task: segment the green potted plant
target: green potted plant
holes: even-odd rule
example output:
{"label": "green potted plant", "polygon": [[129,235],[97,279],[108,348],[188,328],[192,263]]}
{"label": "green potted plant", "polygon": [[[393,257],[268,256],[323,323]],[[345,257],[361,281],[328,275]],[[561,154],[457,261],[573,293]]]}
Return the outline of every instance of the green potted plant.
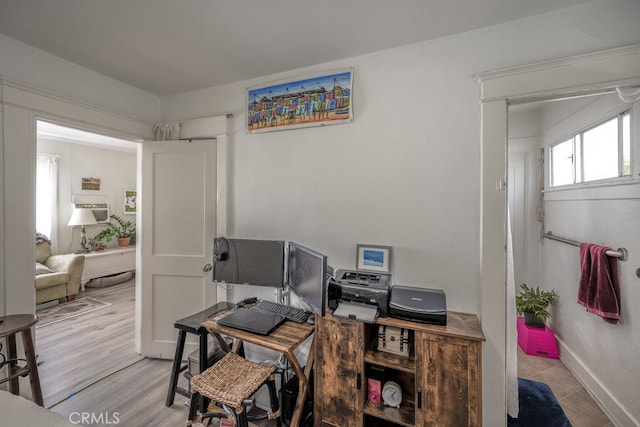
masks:
{"label": "green potted plant", "polygon": [[521,286],[520,294],[516,296],[516,308],[518,313],[524,315],[525,324],[533,327],[544,328],[547,320],[551,315],[548,308],[553,302],[557,296],[555,290],[547,291],[538,289],[540,287],[529,287],[524,282]]}
{"label": "green potted plant", "polygon": [[116,222],[109,222],[109,229],[106,230],[111,230],[112,236],[118,239],[119,246],[124,247],[128,247],[130,243],[131,238],[135,235],[136,229],[134,224],[130,221],[126,221],[117,215],[114,214],[109,217]]}
{"label": "green potted plant", "polygon": [[[106,230],[102,230],[101,232],[97,234],[93,237],[88,240],[87,243],[91,251],[100,251],[105,249],[107,245],[106,244],[106,233],[102,233]],[[110,237],[109,242],[111,239]]]}
{"label": "green potted plant", "polygon": [[131,239],[135,234],[136,230],[135,226],[132,222],[123,220],[122,218],[116,215],[111,215],[110,217],[114,222],[107,223],[108,227],[102,230],[92,238],[88,240],[88,244],[92,251],[104,250],[111,241],[116,238],[120,247],[128,247]]}

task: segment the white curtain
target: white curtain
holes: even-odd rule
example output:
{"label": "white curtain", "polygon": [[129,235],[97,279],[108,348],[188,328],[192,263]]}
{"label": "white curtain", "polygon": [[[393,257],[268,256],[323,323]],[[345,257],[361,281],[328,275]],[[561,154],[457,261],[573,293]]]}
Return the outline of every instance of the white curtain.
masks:
{"label": "white curtain", "polygon": [[515,304],[515,287],[514,264],[512,237],[510,214],[508,211],[507,216],[507,258],[506,281],[506,381],[507,403],[507,414],[513,418],[517,418],[519,411],[519,402],[517,364],[517,331],[516,326],[517,316]]}
{"label": "white curtain", "polygon": [[179,139],[180,125],[178,121],[174,123],[156,123],[154,127],[154,140],[159,141],[171,140],[175,140]]}
{"label": "white curtain", "polygon": [[37,159],[36,182],[36,231],[48,236],[52,243],[52,252],[57,253],[58,230],[58,156],[47,154],[38,154]]}

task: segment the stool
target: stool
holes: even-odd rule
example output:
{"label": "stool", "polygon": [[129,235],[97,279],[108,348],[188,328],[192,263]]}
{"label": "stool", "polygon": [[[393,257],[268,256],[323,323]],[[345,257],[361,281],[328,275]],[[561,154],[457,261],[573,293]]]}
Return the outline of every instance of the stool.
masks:
{"label": "stool", "polygon": [[[29,376],[32,398],[33,402],[40,406],[44,406],[34,348],[31,329],[39,320],[37,316],[32,314],[4,315],[4,320],[0,324],[0,338],[6,338],[7,348],[7,359],[6,363],[9,367],[7,377],[0,379],[0,384],[9,381],[10,392],[15,395],[19,395],[19,377]],[[22,338],[27,366],[20,367],[18,364],[16,344],[16,339],[15,335],[19,332],[22,334]]]}
{"label": "stool", "polygon": [[546,326],[543,328],[537,328],[526,325],[523,318],[519,317],[517,321],[518,343],[522,349],[526,354],[555,359],[559,359],[557,344],[553,330]]}
{"label": "stool", "polygon": [[[275,373],[276,367],[272,365],[262,365],[248,360],[234,353],[228,353],[219,361],[202,373],[193,377],[191,381],[192,394],[189,415],[187,425],[194,421],[200,422],[202,418],[214,417],[231,419],[236,418],[236,427],[248,427],[246,408],[252,401],[248,399],[264,384],[268,385],[270,396],[271,411],[268,415],[268,419],[275,419],[278,427],[281,427],[280,413],[275,382]],[[213,403],[221,404],[226,413],[214,412],[196,414],[197,402],[201,398]]]}
{"label": "stool", "polygon": [[220,302],[202,311],[174,322],[174,327],[179,331],[173,363],[169,388],[167,394],[165,405],[169,407],[174,404],[175,393],[178,393],[188,398],[191,397],[191,393],[177,385],[179,374],[187,369],[188,363],[183,364],[182,361],[187,333],[198,335],[199,339],[199,350],[200,372],[204,372],[208,367],[208,351],[207,346],[208,332],[202,325],[203,322],[217,313],[232,308],[233,304],[225,302]]}

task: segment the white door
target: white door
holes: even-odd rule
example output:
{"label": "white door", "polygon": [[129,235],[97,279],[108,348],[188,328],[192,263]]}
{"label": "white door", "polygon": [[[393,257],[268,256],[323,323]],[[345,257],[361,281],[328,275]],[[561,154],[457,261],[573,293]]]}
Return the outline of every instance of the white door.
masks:
{"label": "white door", "polygon": [[207,266],[212,262],[213,243],[216,221],[216,139],[188,141],[156,141],[142,143],[138,155],[138,241],[136,291],[136,351],[147,356],[171,359],[174,355],[177,332],[173,325],[174,321],[207,308],[216,302],[216,289]]}

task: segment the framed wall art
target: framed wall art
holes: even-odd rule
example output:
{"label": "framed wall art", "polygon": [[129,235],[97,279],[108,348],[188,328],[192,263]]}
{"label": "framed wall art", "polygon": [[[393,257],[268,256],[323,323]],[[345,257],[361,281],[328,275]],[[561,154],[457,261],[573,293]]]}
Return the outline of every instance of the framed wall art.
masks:
{"label": "framed wall art", "polygon": [[124,214],[135,214],[136,212],[136,200],[137,192],[134,190],[126,190],[124,196]]}
{"label": "framed wall art", "polygon": [[356,269],[359,270],[374,271],[384,273],[390,273],[391,267],[391,256],[392,248],[388,246],[382,246],[358,244],[357,246],[356,263]]}
{"label": "framed wall art", "polygon": [[347,123],[353,120],[352,105],[352,86],[353,72],[351,68],[330,73],[311,75],[291,80],[276,82],[267,85],[248,88],[246,101],[247,105],[246,126],[247,133],[254,133],[334,124]]}
{"label": "framed wall art", "polygon": [[82,190],[86,190],[99,191],[100,189],[100,179],[98,178],[88,177],[83,177],[81,180],[81,186]]}

